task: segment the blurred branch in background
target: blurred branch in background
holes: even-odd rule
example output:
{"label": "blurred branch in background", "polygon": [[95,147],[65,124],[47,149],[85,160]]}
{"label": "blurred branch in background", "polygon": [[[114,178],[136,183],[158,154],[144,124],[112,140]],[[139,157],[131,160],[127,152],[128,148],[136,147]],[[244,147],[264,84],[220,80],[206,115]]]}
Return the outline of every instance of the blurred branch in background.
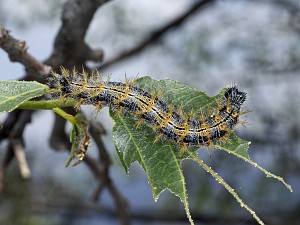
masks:
{"label": "blurred branch in background", "polygon": [[181,15],[174,19],[169,23],[156,30],[151,32],[148,36],[148,37],[131,49],[121,52],[111,59],[107,61],[102,65],[96,68],[99,70],[102,71],[111,66],[119,62],[137,54],[138,53],[143,50],[150,45],[153,44],[164,36],[168,32],[180,26],[181,25],[189,18],[200,10],[205,8],[208,5],[214,2],[214,0],[204,0],[200,1],[197,1],[185,12]]}
{"label": "blurred branch in background", "polygon": [[110,0],[86,0],[82,1],[78,0],[68,1],[64,4],[62,15],[62,24],[55,39],[54,46],[51,56],[45,61],[45,63],[52,66],[55,71],[59,70],[62,65],[66,68],[80,67],[85,66],[86,61],[90,60],[95,62],[99,62],[103,60],[103,51],[100,49],[92,50],[84,41],[85,36],[88,28],[90,24],[97,9]]}

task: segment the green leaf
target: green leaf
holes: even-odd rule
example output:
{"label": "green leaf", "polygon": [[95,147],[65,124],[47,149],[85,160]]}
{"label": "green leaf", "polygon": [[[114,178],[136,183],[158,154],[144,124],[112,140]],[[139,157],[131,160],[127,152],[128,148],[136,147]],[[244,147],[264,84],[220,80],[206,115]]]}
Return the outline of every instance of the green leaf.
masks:
{"label": "green leaf", "polygon": [[155,135],[151,128],[147,127],[143,127],[143,131],[140,129],[136,129],[135,120],[129,116],[120,117],[111,112],[111,115],[115,122],[113,130],[113,135],[116,148],[121,161],[126,171],[128,172],[129,168],[133,162],[138,161],[145,171],[148,177],[149,183],[151,186],[154,199],[157,200],[161,192],[166,189],[169,190],[180,198],[184,204],[187,216],[192,224],[193,224],[189,211],[188,205],[187,194],[185,184],[185,179],[181,167],[181,159],[175,151],[176,147],[169,143],[164,143],[160,141],[154,142]]}
{"label": "green leaf", "polygon": [[29,81],[0,81],[0,112],[9,112],[13,110],[26,101],[27,101],[33,98],[41,96],[48,90],[48,86],[42,84],[34,81],[33,82]]}
{"label": "green leaf", "polygon": [[[152,129],[143,124],[140,128],[136,128],[136,120],[129,115],[124,115],[120,116],[111,111],[111,115],[115,122],[113,133],[114,142],[121,161],[127,173],[133,162],[138,161],[146,172],[153,194],[155,201],[163,190],[168,189],[182,200],[189,220],[193,224],[189,211],[185,182],[181,167],[181,163],[184,158],[190,158],[189,153],[181,157],[178,153],[179,149],[176,145],[168,141],[160,141],[154,142],[156,135]],[[172,80],[167,79],[158,81],[153,80],[149,77],[144,77],[136,80],[136,85],[142,89],[151,93],[163,93],[162,98],[165,101],[172,104],[176,110],[182,105],[184,112],[188,114],[192,109],[199,114],[202,112],[207,113],[213,108],[217,106],[215,102],[223,98],[225,89],[224,89],[217,95],[213,97],[207,96],[204,92],[200,92],[195,89]],[[247,151],[248,147],[248,142],[242,140],[233,135],[229,136],[228,141],[222,141],[215,146],[227,151],[233,151],[243,157],[248,157]],[[193,152],[199,148],[189,148],[188,152]]]}

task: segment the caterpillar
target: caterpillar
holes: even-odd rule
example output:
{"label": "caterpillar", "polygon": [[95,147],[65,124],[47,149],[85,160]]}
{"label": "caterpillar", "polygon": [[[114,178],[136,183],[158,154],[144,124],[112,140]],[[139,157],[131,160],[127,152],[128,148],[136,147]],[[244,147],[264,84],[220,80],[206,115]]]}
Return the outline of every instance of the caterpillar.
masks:
{"label": "caterpillar", "polygon": [[233,132],[233,128],[240,122],[239,116],[246,113],[240,109],[246,98],[246,93],[239,90],[235,84],[225,90],[223,99],[217,102],[217,106],[210,115],[204,115],[196,116],[192,113],[185,115],[182,110],[176,109],[170,104],[162,100],[159,94],[155,93],[154,91],[150,93],[135,86],[135,82],[127,79],[124,83],[120,82],[104,81],[99,73],[95,73],[89,74],[84,71],[80,73],[75,70],[71,71],[62,68],[62,74],[53,73],[52,77],[48,78],[48,84],[50,88],[49,94],[53,98],[63,97],[65,99],[74,99],[78,101],[77,107],[83,104],[96,106],[98,112],[102,107],[107,106],[115,111],[128,113],[137,119],[138,124],[144,123],[151,127],[157,134],[157,139],[166,139],[178,144],[182,148],[186,148],[190,146],[198,147],[203,146],[209,146],[219,140],[225,139],[227,134]]}

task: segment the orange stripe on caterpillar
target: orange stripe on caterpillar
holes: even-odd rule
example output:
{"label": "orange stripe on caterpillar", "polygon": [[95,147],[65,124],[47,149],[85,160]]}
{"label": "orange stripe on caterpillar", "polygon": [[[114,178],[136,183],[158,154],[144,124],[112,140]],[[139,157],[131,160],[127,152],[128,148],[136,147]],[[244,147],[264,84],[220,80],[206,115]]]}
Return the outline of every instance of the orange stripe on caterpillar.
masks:
{"label": "orange stripe on caterpillar", "polygon": [[178,144],[182,147],[195,146],[208,146],[215,142],[224,138],[228,133],[232,132],[234,127],[239,123],[239,116],[244,113],[240,108],[246,99],[246,93],[238,90],[237,86],[232,86],[225,91],[223,100],[217,102],[217,106],[212,114],[208,116],[200,116],[196,118],[192,116],[185,116],[183,112],[178,112],[170,105],[161,99],[154,93],[150,93],[136,87],[133,81],[127,81],[124,83],[118,82],[104,81],[99,73],[89,76],[84,71],[82,74],[75,71],[70,72],[63,69],[61,74],[53,74],[53,77],[49,78],[50,94],[53,98],[62,97],[78,100],[79,104],[87,104],[96,106],[99,111],[103,106],[107,106],[116,111],[128,113],[135,117],[139,123],[144,122],[149,126],[157,133],[159,138],[162,137]]}

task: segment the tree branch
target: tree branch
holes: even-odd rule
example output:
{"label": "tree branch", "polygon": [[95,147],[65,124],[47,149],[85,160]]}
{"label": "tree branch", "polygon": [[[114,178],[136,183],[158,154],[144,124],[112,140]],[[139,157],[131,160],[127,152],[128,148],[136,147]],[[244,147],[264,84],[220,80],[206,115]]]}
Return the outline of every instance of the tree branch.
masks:
{"label": "tree branch", "polygon": [[25,41],[23,41],[16,39],[8,33],[11,33],[4,26],[0,24],[0,47],[7,53],[9,57],[12,62],[18,62],[22,64],[25,68],[27,72],[29,75],[27,80],[31,80],[42,81],[47,77],[51,70],[51,67],[43,64],[41,63],[26,51],[28,48]]}
{"label": "tree branch", "polygon": [[67,68],[72,68],[76,66],[82,67],[89,60],[99,62],[103,60],[103,51],[99,49],[97,50],[93,50],[84,42],[84,38],[91,21],[97,9],[110,0],[70,0],[65,3],[62,14],[62,24],[57,35],[55,39],[53,52],[50,57],[46,60],[46,64],[51,65],[55,71],[59,69],[62,64]]}

